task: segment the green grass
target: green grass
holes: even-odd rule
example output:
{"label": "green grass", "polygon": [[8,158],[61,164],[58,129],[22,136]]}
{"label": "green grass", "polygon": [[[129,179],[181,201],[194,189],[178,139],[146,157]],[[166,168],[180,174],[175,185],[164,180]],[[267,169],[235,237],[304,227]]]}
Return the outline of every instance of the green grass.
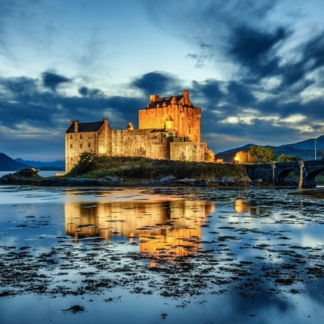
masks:
{"label": "green grass", "polygon": [[154,160],[146,158],[134,157],[111,157],[103,156],[87,153],[81,155],[80,161],[67,176],[80,177],[99,178],[108,175],[129,179],[149,179],[160,178],[169,175],[173,175],[177,178],[190,178],[209,179],[214,177],[229,176],[247,176],[246,169],[243,165],[222,164],[198,162],[172,161],[166,160]]}

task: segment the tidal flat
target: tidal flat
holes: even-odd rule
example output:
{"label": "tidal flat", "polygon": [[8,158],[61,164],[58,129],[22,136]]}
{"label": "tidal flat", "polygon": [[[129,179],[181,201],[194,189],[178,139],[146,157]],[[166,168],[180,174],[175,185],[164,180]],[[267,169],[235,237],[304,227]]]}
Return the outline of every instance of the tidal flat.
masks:
{"label": "tidal flat", "polygon": [[307,190],[264,188],[198,188],[192,187],[128,188],[52,188],[21,186],[0,186],[0,323],[115,323],[278,323],[320,323],[324,315],[324,188]]}

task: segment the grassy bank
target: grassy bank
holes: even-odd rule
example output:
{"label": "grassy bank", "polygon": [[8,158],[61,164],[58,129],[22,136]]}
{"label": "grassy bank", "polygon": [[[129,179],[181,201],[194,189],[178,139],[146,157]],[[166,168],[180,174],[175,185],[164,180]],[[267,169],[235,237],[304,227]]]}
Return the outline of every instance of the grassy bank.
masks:
{"label": "grassy bank", "polygon": [[186,178],[190,178],[209,179],[214,177],[229,176],[247,176],[246,169],[243,165],[222,164],[179,161],[159,160],[154,160],[146,158],[134,157],[110,157],[97,155],[88,153],[83,153],[79,162],[67,176],[80,177],[99,178],[107,175],[130,179],[150,179],[159,178],[170,175],[174,175],[177,179]]}

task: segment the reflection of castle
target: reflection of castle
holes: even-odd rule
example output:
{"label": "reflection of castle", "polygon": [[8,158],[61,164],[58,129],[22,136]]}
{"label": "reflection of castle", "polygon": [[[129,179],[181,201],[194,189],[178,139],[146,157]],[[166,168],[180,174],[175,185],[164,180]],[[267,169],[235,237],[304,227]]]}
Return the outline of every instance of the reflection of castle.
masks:
{"label": "reflection of castle", "polygon": [[166,202],[155,202],[151,203],[143,202],[121,202],[88,204],[82,203],[65,203],[65,220],[66,232],[77,239],[92,236],[101,236],[104,240],[108,240],[113,236],[118,236],[127,237],[131,243],[134,238],[138,238],[140,248],[140,252],[149,254],[154,257],[165,256],[172,258],[174,257],[194,254],[201,246],[200,240],[201,236],[201,231],[200,226],[205,223],[208,214],[214,211],[214,205],[204,202],[198,201],[170,201]]}
{"label": "reflection of castle", "polygon": [[200,162],[205,160],[206,143],[200,142],[200,126],[201,108],[193,106],[190,100],[188,91],[183,90],[181,96],[173,96],[160,98],[158,95],[151,95],[149,103],[143,110],[139,110],[139,129],[134,129],[130,122],[125,130],[113,130],[110,125],[106,117],[101,122],[79,123],[79,121],[71,121],[65,136],[66,166],[66,172],[68,172],[77,164],[80,154],[87,152],[107,155],[108,156],[141,156],[156,159],[198,161]]}
{"label": "reflection of castle", "polygon": [[247,203],[242,199],[236,199],[235,203],[234,204],[234,208],[237,213],[241,213],[248,212],[252,216],[258,216],[263,215],[266,213],[266,209],[263,207],[251,204],[252,203]]}

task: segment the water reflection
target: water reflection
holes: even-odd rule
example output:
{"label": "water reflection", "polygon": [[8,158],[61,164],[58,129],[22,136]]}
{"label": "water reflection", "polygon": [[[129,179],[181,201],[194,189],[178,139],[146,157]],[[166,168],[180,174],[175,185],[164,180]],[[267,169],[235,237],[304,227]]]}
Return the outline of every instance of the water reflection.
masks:
{"label": "water reflection", "polygon": [[[81,238],[96,236],[100,236],[104,240],[108,241],[113,238],[127,239],[129,243],[135,244],[139,243],[139,249],[141,253],[149,254],[150,257],[159,258],[161,257],[170,259],[194,254],[201,249],[201,226],[207,221],[207,216],[215,210],[215,204],[201,201],[185,201],[137,202],[126,202],[98,203],[94,204],[67,202],[65,205],[65,223],[66,233],[71,236],[75,237],[75,243]],[[155,266],[154,261],[151,261],[151,266]]]}
{"label": "water reflection", "polygon": [[255,203],[249,203],[245,201],[242,199],[236,199],[234,204],[234,208],[236,213],[247,213],[252,216],[261,216],[266,214],[266,208],[261,206],[259,206]]}

